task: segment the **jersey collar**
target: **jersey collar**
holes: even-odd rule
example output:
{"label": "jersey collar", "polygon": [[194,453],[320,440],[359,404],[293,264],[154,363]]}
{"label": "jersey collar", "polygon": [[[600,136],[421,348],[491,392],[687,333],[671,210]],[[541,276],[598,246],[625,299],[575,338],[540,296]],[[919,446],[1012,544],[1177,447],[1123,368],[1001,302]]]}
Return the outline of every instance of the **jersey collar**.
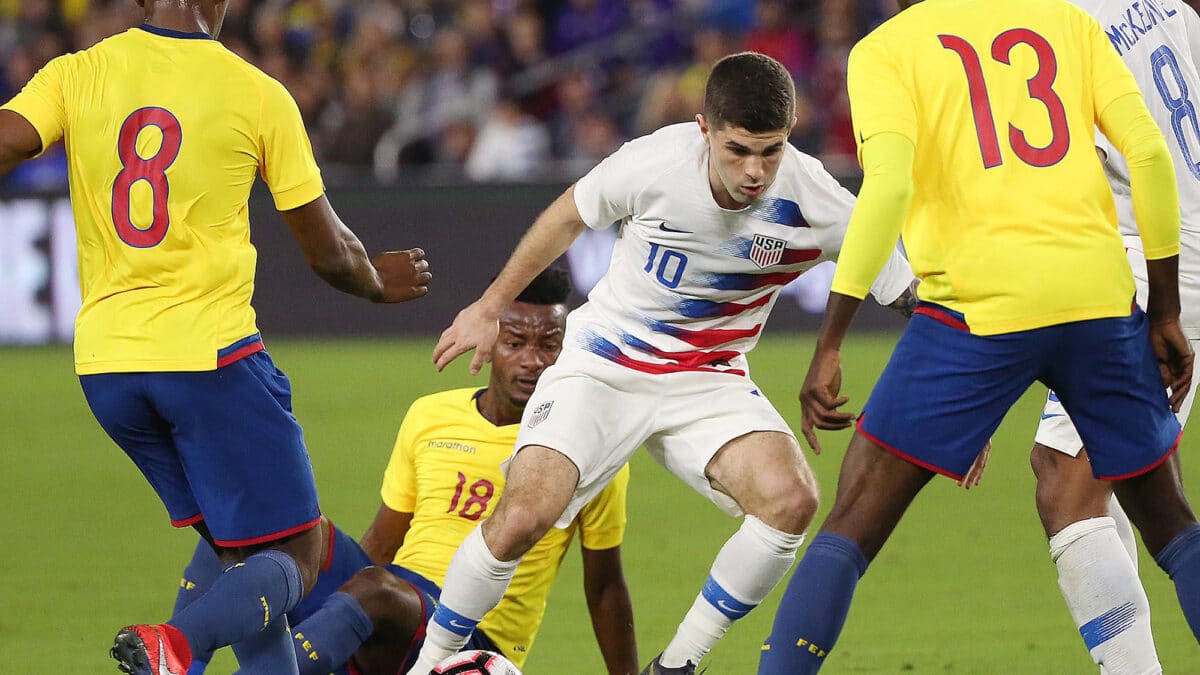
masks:
{"label": "jersey collar", "polygon": [[161,36],[184,39],[193,39],[214,40],[212,36],[204,32],[183,32],[154,26],[147,24],[142,24],[137,27],[149,33]]}

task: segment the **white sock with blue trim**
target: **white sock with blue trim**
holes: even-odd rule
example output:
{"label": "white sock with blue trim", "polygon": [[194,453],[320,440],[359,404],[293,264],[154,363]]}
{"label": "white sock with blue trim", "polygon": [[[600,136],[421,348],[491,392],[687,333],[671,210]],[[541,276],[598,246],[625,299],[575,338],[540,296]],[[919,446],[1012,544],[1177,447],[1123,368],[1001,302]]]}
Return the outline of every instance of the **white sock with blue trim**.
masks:
{"label": "white sock with blue trim", "polygon": [[665,668],[683,667],[686,663],[698,664],[735,621],[745,615],[765,598],[791,568],[805,535],[790,534],[774,529],[755,517],[747,515],[742,525],[725,544],[714,561],[708,580],[662,655],[660,663]]}
{"label": "white sock with blue trim", "polygon": [[416,663],[409,671],[409,675],[427,675],[438,663],[461,650],[484,615],[499,603],[511,580],[519,561],[499,561],[488,548],[479,526],[464,539],[454,555],[448,568],[438,606],[427,624],[425,640]]}
{"label": "white sock with blue trim", "polygon": [[1101,666],[1102,672],[1112,675],[1153,675],[1161,672],[1151,631],[1149,603],[1111,516],[1076,521],[1050,539],[1051,556],[1059,571],[1059,585],[1069,610],[1094,661]]}

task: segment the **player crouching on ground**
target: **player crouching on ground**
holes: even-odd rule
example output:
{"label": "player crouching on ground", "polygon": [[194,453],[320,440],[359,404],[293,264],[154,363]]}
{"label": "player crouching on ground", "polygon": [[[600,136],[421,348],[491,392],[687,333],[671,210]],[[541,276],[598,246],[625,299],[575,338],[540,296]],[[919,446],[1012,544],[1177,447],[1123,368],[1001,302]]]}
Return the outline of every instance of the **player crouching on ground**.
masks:
{"label": "player crouching on ground", "polygon": [[[500,318],[500,334],[487,389],[459,389],[426,396],[413,403],[403,421],[383,482],[381,507],[360,545],[325,519],[326,553],[315,589],[288,615],[301,674],[394,675],[410,667],[421,645],[425,626],[436,605],[451,555],[482,518],[489,515],[506,482],[499,464],[509,457],[523,411],[543,370],[553,363],[561,350],[570,284],[567,273],[550,268],[536,278]],[[501,652],[520,667],[525,662],[542,620],[549,592],[575,531],[581,535],[585,591],[594,629],[609,673],[632,673],[638,669],[632,608],[621,565],[620,548],[625,526],[627,467],[564,529],[552,529],[526,556],[500,604],[486,617],[467,648]],[[208,543],[201,541],[180,585],[176,612],[198,596],[221,569]],[[206,663],[212,655],[196,655],[197,660]],[[202,664],[188,672],[203,673]]]}

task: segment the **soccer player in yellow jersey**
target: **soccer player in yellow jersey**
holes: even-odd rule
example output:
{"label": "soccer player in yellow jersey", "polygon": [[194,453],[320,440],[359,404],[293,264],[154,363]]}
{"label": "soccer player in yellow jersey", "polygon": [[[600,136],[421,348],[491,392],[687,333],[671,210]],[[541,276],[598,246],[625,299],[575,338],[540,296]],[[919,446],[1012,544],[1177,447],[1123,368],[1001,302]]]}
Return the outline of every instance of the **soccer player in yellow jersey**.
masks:
{"label": "soccer player in yellow jersey", "polygon": [[[1178,443],[1180,425],[1172,413],[1191,387],[1192,353],[1179,325],[1178,265],[1179,207],[1171,155],[1129,72],[1095,20],[1078,7],[1058,0],[930,0],[900,3],[904,10],[856,45],[849,59],[848,86],[865,180],[850,224],[813,361],[801,393],[805,435],[818,450],[814,428],[846,428],[854,417],[841,409],[839,348],[857,305],[901,232],[914,272],[921,280],[918,307],[860,417],[843,462],[835,504],[792,578],[761,656],[759,674],[817,673],[842,630],[856,584],[913,499],[936,472],[962,478],[1008,409],[1036,379],[1053,388],[1070,414],[1089,452],[1094,475],[1110,480],[1149,549],[1173,579],[1192,630],[1200,635],[1200,528],[1182,492],[1175,463],[1166,461]],[[1134,282],[1116,226],[1113,198],[1092,144],[1096,125],[1128,160],[1135,212],[1147,262],[1150,295],[1145,313],[1134,302]],[[1121,606],[1081,628],[1085,640],[1102,640],[1129,627],[1133,606]]]}
{"label": "soccer player in yellow jersey", "polygon": [[[327,674],[394,675],[410,667],[422,643],[424,626],[433,612],[451,556],[480,520],[489,515],[506,482],[500,464],[510,456],[522,413],[543,370],[555,361],[562,345],[570,283],[565,272],[549,268],[534,279],[500,318],[500,332],[487,389],[458,389],[426,396],[414,402],[403,420],[383,481],[381,506],[361,545],[327,521],[328,548],[315,589],[289,614],[301,675]],[[498,651],[521,667],[529,653],[543,617],[549,592],[571,540],[578,532],[582,543],[585,591],[593,626],[609,674],[636,673],[638,664],[631,606],[619,556],[625,525],[627,467],[564,529],[552,529],[525,557],[499,605],[485,617],[466,648]],[[186,606],[219,571],[220,565],[205,542],[201,542],[182,582],[176,609]]]}
{"label": "soccer player in yellow jersey", "polygon": [[[188,668],[191,653],[233,644],[247,673],[295,673],[296,663],[283,617],[314,583],[322,548],[316,490],[300,427],[291,413],[290,384],[263,350],[251,304],[256,254],[249,240],[247,200],[256,175],[262,176],[313,270],[337,289],[379,302],[400,302],[424,295],[430,278],[420,249],[382,254],[373,261],[330,208],[296,105],[283,86],[216,43],[227,3],[215,0],[139,0],[146,23],[80,52],[53,59],[0,112],[0,171],[7,171],[62,139],[67,151],[83,299],[75,330],[75,364],[87,401],[100,424],[141,470],[164,503],[174,526],[194,526],[230,566],[206,594],[166,624],[129,626],[119,632],[112,651],[124,673],[180,675]],[[130,542],[131,555],[152,542]]]}

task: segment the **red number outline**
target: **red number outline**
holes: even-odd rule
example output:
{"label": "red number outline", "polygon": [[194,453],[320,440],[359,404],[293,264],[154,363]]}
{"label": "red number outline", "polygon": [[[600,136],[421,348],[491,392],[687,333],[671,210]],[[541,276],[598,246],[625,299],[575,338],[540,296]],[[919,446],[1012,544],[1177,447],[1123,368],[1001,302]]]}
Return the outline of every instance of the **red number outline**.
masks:
{"label": "red number outline", "polygon": [[[127,245],[138,248],[148,248],[158,245],[165,237],[170,225],[170,216],[168,207],[169,187],[165,172],[177,159],[182,143],[182,130],[178,119],[168,110],[158,107],[145,107],[132,112],[123,123],[119,135],[117,153],[123,167],[114,180],[112,195],[112,217],[117,234]],[[130,214],[132,185],[143,179],[151,186],[153,197],[152,224],[143,230],[132,223]],[[149,158],[143,158],[138,154],[136,146],[138,135],[148,126],[157,126],[162,134],[162,143],[156,154]]]}

